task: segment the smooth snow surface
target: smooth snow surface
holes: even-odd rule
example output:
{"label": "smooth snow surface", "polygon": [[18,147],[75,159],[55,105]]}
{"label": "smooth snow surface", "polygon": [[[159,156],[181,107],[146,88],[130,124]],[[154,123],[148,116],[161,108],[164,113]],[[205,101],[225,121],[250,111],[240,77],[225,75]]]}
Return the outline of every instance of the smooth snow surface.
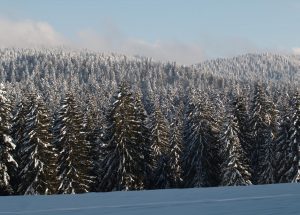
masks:
{"label": "smooth snow surface", "polygon": [[277,215],[300,214],[300,184],[281,184],[279,185],[273,185],[240,187],[208,188],[173,190],[140,191],[126,192],[94,193],[76,195],[33,196],[20,196],[0,197],[0,214],[8,214],[57,215],[65,215],[69,214],[76,215],[107,214],[113,215],[122,214],[130,215],[171,214],[169,215],[184,214],[203,214],[207,215],[216,214],[228,214],[232,215],[251,214],[268,214]]}

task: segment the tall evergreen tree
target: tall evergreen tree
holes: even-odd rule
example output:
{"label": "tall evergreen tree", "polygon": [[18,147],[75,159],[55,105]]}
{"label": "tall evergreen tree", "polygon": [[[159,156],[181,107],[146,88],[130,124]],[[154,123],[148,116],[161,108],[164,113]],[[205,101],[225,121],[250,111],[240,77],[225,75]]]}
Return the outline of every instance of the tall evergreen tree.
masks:
{"label": "tall evergreen tree", "polygon": [[168,178],[169,172],[169,167],[168,162],[170,150],[169,135],[169,131],[167,122],[164,117],[156,101],[153,112],[150,116],[150,126],[149,124],[150,132],[151,155],[152,163],[152,188],[158,189],[162,189],[170,186]]}
{"label": "tall evergreen tree", "polygon": [[92,166],[92,162],[90,154],[90,146],[86,140],[86,137],[84,132],[83,115],[80,110],[72,93],[67,93],[64,99],[62,100],[60,109],[57,117],[56,124],[54,128],[54,143],[58,150],[58,181],[59,179],[58,193],[81,193],[88,192],[93,181],[91,176]]}
{"label": "tall evergreen tree", "polygon": [[298,92],[296,92],[292,100],[291,105],[291,110],[289,111],[287,110],[285,115],[283,115],[280,126],[279,133],[276,144],[276,149],[277,173],[276,182],[283,183],[296,182],[300,181],[299,155],[300,133],[300,97]]}
{"label": "tall evergreen tree", "polygon": [[15,149],[15,145],[10,135],[11,119],[11,105],[9,100],[7,99],[6,92],[2,84],[0,87],[0,195],[8,195],[13,194],[12,178],[16,171],[18,165],[14,158],[13,151]]}
{"label": "tall evergreen tree", "polygon": [[262,86],[258,83],[255,88],[253,103],[251,118],[251,128],[253,132],[253,141],[251,161],[252,169],[252,180],[254,184],[265,184],[274,183],[275,179],[275,162],[274,145],[274,141],[276,134],[276,127],[277,115],[273,102],[269,101]]}
{"label": "tall evergreen tree", "polygon": [[35,94],[28,95],[29,107],[29,111],[26,117],[26,119],[23,137],[20,148],[21,160],[19,168],[19,178],[20,182],[18,188],[18,194],[29,194],[33,195],[40,194],[55,194],[57,186],[56,181],[56,155],[54,151],[54,148],[51,144],[52,137],[50,132],[51,124],[49,113],[42,99]]}
{"label": "tall evergreen tree", "polygon": [[110,112],[108,117],[108,121],[110,124],[106,133],[104,153],[105,153],[101,168],[102,173],[100,177],[101,178],[99,186],[99,191],[124,190],[137,190],[144,189],[145,165],[145,152],[146,144],[141,132],[144,122],[139,116],[140,110],[139,111],[135,105],[135,100],[127,84],[122,82],[114,98]]}
{"label": "tall evergreen tree", "polygon": [[[277,137],[275,146],[276,156],[276,167],[275,182],[278,183],[285,183],[292,182],[297,174],[298,170],[297,157],[298,155],[297,146],[295,150],[294,145],[290,140],[290,133],[291,121],[290,117],[288,113],[286,113],[281,119],[278,133],[278,137]],[[292,165],[295,163],[296,161],[296,165]]]}
{"label": "tall evergreen tree", "polygon": [[251,172],[251,156],[253,143],[253,139],[250,124],[250,118],[249,114],[247,110],[246,100],[246,96],[243,92],[239,92],[238,94],[234,96],[233,101],[233,114],[237,119],[238,126],[239,130],[238,135],[237,133],[239,139],[242,151],[244,154],[243,159],[244,157],[244,163],[245,167],[250,174]]}
{"label": "tall evergreen tree", "polygon": [[194,97],[190,97],[186,114],[186,121],[184,130],[185,146],[184,154],[183,158],[184,178],[185,187],[217,186],[219,184],[220,166],[220,161],[218,156],[217,145],[218,147],[217,135],[219,131],[216,121],[212,113],[212,108],[205,94],[202,92]]}
{"label": "tall evergreen tree", "polygon": [[176,111],[177,113],[173,122],[171,125],[170,144],[170,150],[168,162],[169,168],[169,179],[170,187],[172,188],[176,188],[181,187],[183,181],[182,176],[183,173],[182,168],[183,143],[183,103],[181,103],[177,109]]}
{"label": "tall evergreen tree", "polygon": [[[21,151],[23,138],[25,131],[26,116],[29,112],[29,108],[30,104],[26,95],[27,94],[23,95],[21,100],[17,103],[14,112],[13,110],[13,115],[11,133],[14,142],[16,146],[14,152],[14,156],[17,163],[21,163],[22,159]],[[18,185],[20,182],[16,172],[14,177],[13,178],[13,186],[16,191],[18,189]]]}
{"label": "tall evergreen tree", "polygon": [[135,107],[135,114],[137,119],[141,121],[140,126],[138,138],[138,142],[142,143],[143,144],[144,168],[144,188],[149,189],[147,188],[151,188],[151,181],[152,179],[148,176],[151,176],[152,170],[151,149],[150,130],[148,127],[148,116],[142,102],[142,97],[140,92],[136,92],[134,97]]}
{"label": "tall evergreen tree", "polygon": [[[101,134],[103,120],[100,113],[98,106],[97,108],[96,99],[92,96],[87,94],[86,99],[85,101],[80,101],[78,105],[80,106],[83,111],[82,134],[84,134],[84,138],[87,143],[90,147],[90,153],[89,153],[91,158],[92,164],[91,176],[95,179],[97,178],[97,172],[99,168],[99,164],[98,162],[99,156],[101,153],[100,147],[100,143],[99,139]],[[96,180],[94,180],[92,184],[90,186],[90,191],[96,191]],[[84,89],[84,93],[86,93],[86,89]]]}
{"label": "tall evergreen tree", "polygon": [[247,185],[251,184],[250,177],[250,173],[247,169],[247,164],[245,163],[245,159],[244,154],[239,137],[240,132],[237,119],[235,115],[230,115],[225,124],[222,131],[220,140],[221,144],[221,157],[223,161],[221,165],[221,186],[232,186]]}
{"label": "tall evergreen tree", "polygon": [[299,91],[297,91],[294,96],[293,99],[293,108],[291,120],[292,120],[291,123],[292,123],[289,132],[291,134],[290,138],[290,142],[294,145],[292,145],[293,151],[298,151],[298,153],[295,153],[293,165],[298,165],[298,171],[297,175],[296,180],[292,180],[295,181],[300,182],[300,96]]}
{"label": "tall evergreen tree", "polygon": [[293,171],[292,175],[294,176],[293,179],[294,182],[300,182],[300,94],[298,90],[294,95],[293,100],[292,112],[291,121],[291,125],[289,131],[290,136],[289,138],[289,142],[291,146],[291,154],[294,155],[290,157],[294,157],[292,165],[294,170],[296,166],[298,166],[298,170],[297,174],[293,174],[296,173]]}

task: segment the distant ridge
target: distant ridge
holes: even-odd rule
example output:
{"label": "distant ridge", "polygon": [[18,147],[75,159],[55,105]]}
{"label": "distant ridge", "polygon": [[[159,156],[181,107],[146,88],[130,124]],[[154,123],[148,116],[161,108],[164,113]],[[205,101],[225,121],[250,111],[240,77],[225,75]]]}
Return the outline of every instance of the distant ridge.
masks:
{"label": "distant ridge", "polygon": [[203,72],[211,73],[215,74],[219,76],[230,78],[243,81],[256,79],[259,80],[277,81],[290,82],[295,85],[300,83],[300,56],[296,55],[285,55],[269,53],[265,53],[261,54],[247,54],[234,57],[230,58],[219,58],[202,62],[193,66]]}

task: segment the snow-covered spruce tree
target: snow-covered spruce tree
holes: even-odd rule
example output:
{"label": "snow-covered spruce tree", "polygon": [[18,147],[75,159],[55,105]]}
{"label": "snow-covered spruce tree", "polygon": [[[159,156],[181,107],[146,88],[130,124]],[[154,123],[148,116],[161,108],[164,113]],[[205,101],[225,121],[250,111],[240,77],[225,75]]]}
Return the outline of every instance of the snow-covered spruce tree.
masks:
{"label": "snow-covered spruce tree", "polygon": [[170,127],[171,127],[170,140],[170,150],[168,162],[169,168],[169,178],[170,188],[177,188],[181,187],[183,181],[182,178],[182,170],[183,138],[183,103],[181,103],[176,110],[176,114]]}
{"label": "snow-covered spruce tree", "polygon": [[103,142],[102,137],[103,139],[103,135],[104,127],[103,129],[104,121],[104,120],[95,108],[95,107],[89,105],[88,104],[84,114],[83,132],[84,131],[86,137],[86,141],[90,144],[91,148],[91,156],[93,163],[91,174],[95,179],[94,183],[91,186],[91,191],[93,192],[97,191],[97,188],[98,184],[97,179],[98,173],[101,168],[100,168],[103,157],[102,148]]}
{"label": "snow-covered spruce tree", "polygon": [[136,92],[134,97],[135,107],[135,112],[136,118],[142,122],[140,125],[140,133],[138,136],[139,138],[138,142],[139,142],[144,144],[143,148],[144,162],[144,188],[147,189],[151,187],[151,178],[148,176],[151,176],[152,171],[151,148],[150,134],[150,130],[147,125],[149,119],[143,104],[142,101],[142,97],[140,92]]}
{"label": "snow-covered spruce tree", "polygon": [[105,147],[103,148],[104,158],[101,167],[100,183],[98,190],[101,191],[124,190],[139,190],[144,189],[145,166],[145,153],[147,153],[145,140],[142,135],[142,128],[144,123],[143,119],[138,117],[141,110],[137,110],[136,103],[131,91],[126,83],[122,83],[113,99],[112,106],[107,120],[109,124],[108,129],[105,134]]}
{"label": "snow-covered spruce tree", "polygon": [[154,106],[154,110],[150,117],[149,125],[150,131],[151,156],[152,162],[152,169],[153,171],[151,175],[152,179],[151,186],[152,189],[163,189],[170,186],[168,178],[169,174],[169,164],[168,162],[170,150],[169,134],[169,130],[167,122],[162,113],[159,106],[158,106],[157,101]]}
{"label": "snow-covered spruce tree", "polygon": [[229,116],[225,123],[224,123],[222,131],[220,137],[220,142],[221,146],[220,155],[222,161],[221,168],[221,181],[220,185],[225,186],[234,186],[247,185],[251,184],[250,177],[251,176],[247,169],[247,164],[244,163],[245,159],[244,157],[244,153],[242,149],[240,140],[238,134],[240,133],[237,118],[233,115],[229,115]]}
{"label": "snow-covered spruce tree", "polygon": [[19,163],[21,161],[21,157],[20,150],[22,144],[21,143],[23,139],[23,136],[25,128],[26,115],[29,113],[29,108],[30,104],[28,100],[27,95],[23,95],[21,100],[17,103],[15,108],[13,112],[13,116],[11,132],[13,140],[16,145],[16,148],[14,153],[16,158],[16,161]]}
{"label": "snow-covered spruce tree", "polygon": [[253,142],[251,159],[252,179],[251,181],[255,184],[269,184],[275,182],[275,164],[274,139],[276,136],[276,127],[277,113],[275,109],[275,105],[270,101],[268,99],[263,88],[260,84],[256,84],[255,88],[254,97],[252,104],[252,110],[250,122],[250,126],[252,130],[253,134]]}
{"label": "snow-covered spruce tree", "polygon": [[[286,183],[290,182],[294,179],[297,172],[298,167],[297,163],[293,168],[292,162],[293,164],[294,155],[298,154],[297,148],[294,152],[289,141],[289,132],[291,124],[291,102],[292,100],[287,92],[284,96],[279,91],[275,91],[273,97],[274,101],[277,101],[277,103],[279,110],[278,126],[278,130],[274,145],[275,149],[275,173],[275,183]],[[294,174],[291,173],[294,172]]]}
{"label": "snow-covered spruce tree", "polygon": [[295,181],[300,182],[300,95],[299,91],[297,91],[294,96],[293,99],[293,105],[291,121],[291,127],[289,131],[290,135],[290,140],[289,140],[293,145],[293,151],[295,151],[297,150],[298,152],[294,157],[296,161],[293,162],[293,165],[298,165],[298,171],[297,175],[296,180],[292,180]]}
{"label": "snow-covered spruce tree", "polygon": [[246,98],[245,100],[246,95],[242,92],[240,92],[236,95],[234,95],[232,103],[233,107],[233,111],[232,114],[236,117],[238,126],[238,132],[237,134],[240,142],[242,153],[243,151],[243,162],[244,166],[251,175],[251,153],[253,141],[252,134],[250,126],[250,117],[246,107]]}
{"label": "snow-covered spruce tree", "polygon": [[61,103],[60,109],[58,113],[54,129],[54,144],[57,148],[58,152],[58,188],[58,193],[67,194],[81,193],[88,192],[93,181],[93,177],[91,176],[92,166],[92,160],[90,154],[90,146],[88,141],[86,141],[86,136],[84,132],[83,115],[80,110],[72,93],[67,93]]}
{"label": "snow-covered spruce tree", "polygon": [[23,137],[19,148],[21,157],[18,174],[19,182],[17,193],[26,195],[49,194],[54,194],[57,188],[56,177],[56,156],[54,148],[51,144],[52,139],[51,130],[51,117],[41,97],[40,97],[33,93],[28,95],[29,111],[26,118]]}
{"label": "snow-covered spruce tree", "polygon": [[217,135],[219,131],[216,121],[212,113],[212,108],[206,94],[203,92],[198,93],[200,94],[190,96],[187,109],[184,129],[184,138],[185,146],[183,158],[183,168],[184,174],[183,178],[185,187],[199,187],[216,186],[219,184],[220,166],[220,161],[218,156],[218,152],[216,149],[218,145]]}
{"label": "snow-covered spruce tree", "polygon": [[10,102],[6,97],[6,92],[2,84],[0,87],[0,195],[9,195],[14,193],[11,179],[15,173],[18,165],[14,158],[13,151],[15,149],[15,145],[10,135],[11,119],[11,106]]}
{"label": "snow-covered spruce tree", "polygon": [[298,170],[298,162],[297,160],[298,154],[297,145],[292,142],[290,142],[290,139],[291,121],[290,117],[288,113],[284,114],[281,119],[275,146],[276,154],[276,167],[275,182],[278,183],[288,183],[294,181],[296,178]]}
{"label": "snow-covered spruce tree", "polygon": [[[21,149],[22,147],[22,143],[26,125],[25,126],[26,121],[26,117],[29,112],[30,103],[28,100],[28,94],[26,93],[22,95],[21,99],[17,102],[15,107],[13,111],[13,115],[11,133],[14,142],[16,146],[14,151],[14,155],[15,159],[18,164],[21,163],[22,159]],[[18,195],[17,191],[20,183],[21,182],[19,176],[18,178],[19,167],[18,167],[12,179],[13,188],[16,192]]]}
{"label": "snow-covered spruce tree", "polygon": [[[87,140],[90,142],[91,146],[91,155],[93,162],[92,176],[95,177],[94,183],[91,187],[91,191],[94,192],[100,191],[99,188],[99,184],[101,183],[102,179],[101,180],[102,172],[102,163],[105,157],[105,150],[107,141],[104,139],[107,137],[106,133],[108,129],[109,124],[107,121],[107,119],[103,113],[103,117],[97,117],[99,121],[98,120],[97,124],[87,126],[87,128],[92,127],[90,131],[87,131],[88,135],[87,136]],[[90,115],[87,121],[90,125],[90,121],[95,119],[89,119]]]}

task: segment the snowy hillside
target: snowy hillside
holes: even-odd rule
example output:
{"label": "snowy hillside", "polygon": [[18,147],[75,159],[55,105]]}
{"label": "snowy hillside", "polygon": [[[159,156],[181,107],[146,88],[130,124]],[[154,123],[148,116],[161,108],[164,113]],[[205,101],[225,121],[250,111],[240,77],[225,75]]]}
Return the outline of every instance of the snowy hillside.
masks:
{"label": "snowy hillside", "polygon": [[279,185],[251,186],[245,187],[209,188],[172,190],[168,190],[125,192],[97,193],[93,193],[78,195],[30,196],[0,197],[0,214],[20,214],[49,215],[53,214],[58,215],[70,214],[74,215],[109,214],[113,215],[116,214],[144,215],[153,214],[170,214],[174,215],[179,214],[228,214],[232,215],[249,214],[286,214],[299,214],[300,210],[300,188],[299,184],[281,184]]}
{"label": "snowy hillside", "polygon": [[279,55],[268,53],[264,54],[250,54],[239,56],[232,58],[217,59],[203,62],[197,65],[196,67],[199,71],[203,72],[210,73],[223,77],[225,77],[242,81],[246,81],[258,79],[261,80],[278,81],[299,83],[300,79],[300,60],[299,56],[295,55]]}

